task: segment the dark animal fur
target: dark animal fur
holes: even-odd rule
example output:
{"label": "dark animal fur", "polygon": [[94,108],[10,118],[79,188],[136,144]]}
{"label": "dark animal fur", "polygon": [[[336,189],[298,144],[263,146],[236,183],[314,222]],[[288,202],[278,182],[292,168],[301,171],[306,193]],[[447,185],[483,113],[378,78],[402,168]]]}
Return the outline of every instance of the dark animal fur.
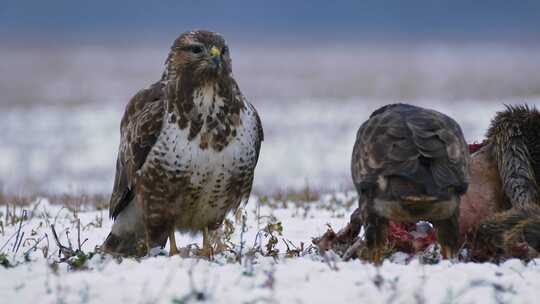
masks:
{"label": "dark animal fur", "polygon": [[504,190],[505,195],[510,205],[509,210],[502,210],[480,224],[477,231],[473,254],[480,252],[476,258],[480,260],[487,258],[501,258],[508,257],[531,258],[537,256],[540,251],[540,197],[539,193],[540,175],[540,114],[535,108],[524,105],[518,106],[508,106],[505,111],[497,113],[487,133],[488,142],[494,146],[493,152]]}

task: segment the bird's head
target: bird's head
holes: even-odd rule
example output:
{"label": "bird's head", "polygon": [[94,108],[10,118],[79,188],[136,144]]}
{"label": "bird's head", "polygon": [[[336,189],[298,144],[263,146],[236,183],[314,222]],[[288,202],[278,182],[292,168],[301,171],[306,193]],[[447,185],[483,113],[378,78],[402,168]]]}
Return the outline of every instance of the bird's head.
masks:
{"label": "bird's head", "polygon": [[228,47],[223,37],[218,33],[202,30],[197,30],[184,33],[177,38],[173,44],[166,63],[166,69],[163,78],[168,79],[174,79],[180,76],[186,76],[199,83],[209,82],[231,74],[231,61]]}

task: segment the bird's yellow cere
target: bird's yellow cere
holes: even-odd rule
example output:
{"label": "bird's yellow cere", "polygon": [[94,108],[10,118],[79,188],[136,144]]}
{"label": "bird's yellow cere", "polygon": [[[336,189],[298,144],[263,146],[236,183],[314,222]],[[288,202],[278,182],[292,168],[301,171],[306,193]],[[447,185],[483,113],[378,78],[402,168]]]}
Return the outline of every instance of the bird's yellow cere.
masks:
{"label": "bird's yellow cere", "polygon": [[221,55],[221,52],[217,47],[213,46],[210,51],[210,55],[213,57],[217,57]]}

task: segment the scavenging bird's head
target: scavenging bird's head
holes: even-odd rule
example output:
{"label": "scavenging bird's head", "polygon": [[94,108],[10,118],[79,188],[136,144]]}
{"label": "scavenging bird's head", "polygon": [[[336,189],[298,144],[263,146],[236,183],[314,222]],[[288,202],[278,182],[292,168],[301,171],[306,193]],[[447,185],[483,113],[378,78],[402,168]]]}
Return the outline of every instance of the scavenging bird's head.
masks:
{"label": "scavenging bird's head", "polygon": [[172,80],[178,77],[189,77],[191,80],[200,84],[206,82],[212,81],[231,74],[231,61],[228,47],[223,37],[218,33],[202,30],[197,30],[184,33],[176,39],[171,48],[166,64],[166,70],[163,76],[163,80]]}

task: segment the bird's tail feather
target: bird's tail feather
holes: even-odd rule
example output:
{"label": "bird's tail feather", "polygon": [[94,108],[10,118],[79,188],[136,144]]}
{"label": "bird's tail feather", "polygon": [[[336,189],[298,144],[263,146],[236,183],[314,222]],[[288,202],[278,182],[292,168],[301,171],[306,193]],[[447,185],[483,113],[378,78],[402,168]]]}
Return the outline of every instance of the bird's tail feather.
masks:
{"label": "bird's tail feather", "polygon": [[451,194],[446,191],[442,191],[436,188],[433,183],[425,182],[427,181],[419,182],[398,176],[395,176],[388,178],[388,186],[387,193],[389,193],[392,198],[398,199],[403,202],[414,203],[433,203],[449,199]]}

